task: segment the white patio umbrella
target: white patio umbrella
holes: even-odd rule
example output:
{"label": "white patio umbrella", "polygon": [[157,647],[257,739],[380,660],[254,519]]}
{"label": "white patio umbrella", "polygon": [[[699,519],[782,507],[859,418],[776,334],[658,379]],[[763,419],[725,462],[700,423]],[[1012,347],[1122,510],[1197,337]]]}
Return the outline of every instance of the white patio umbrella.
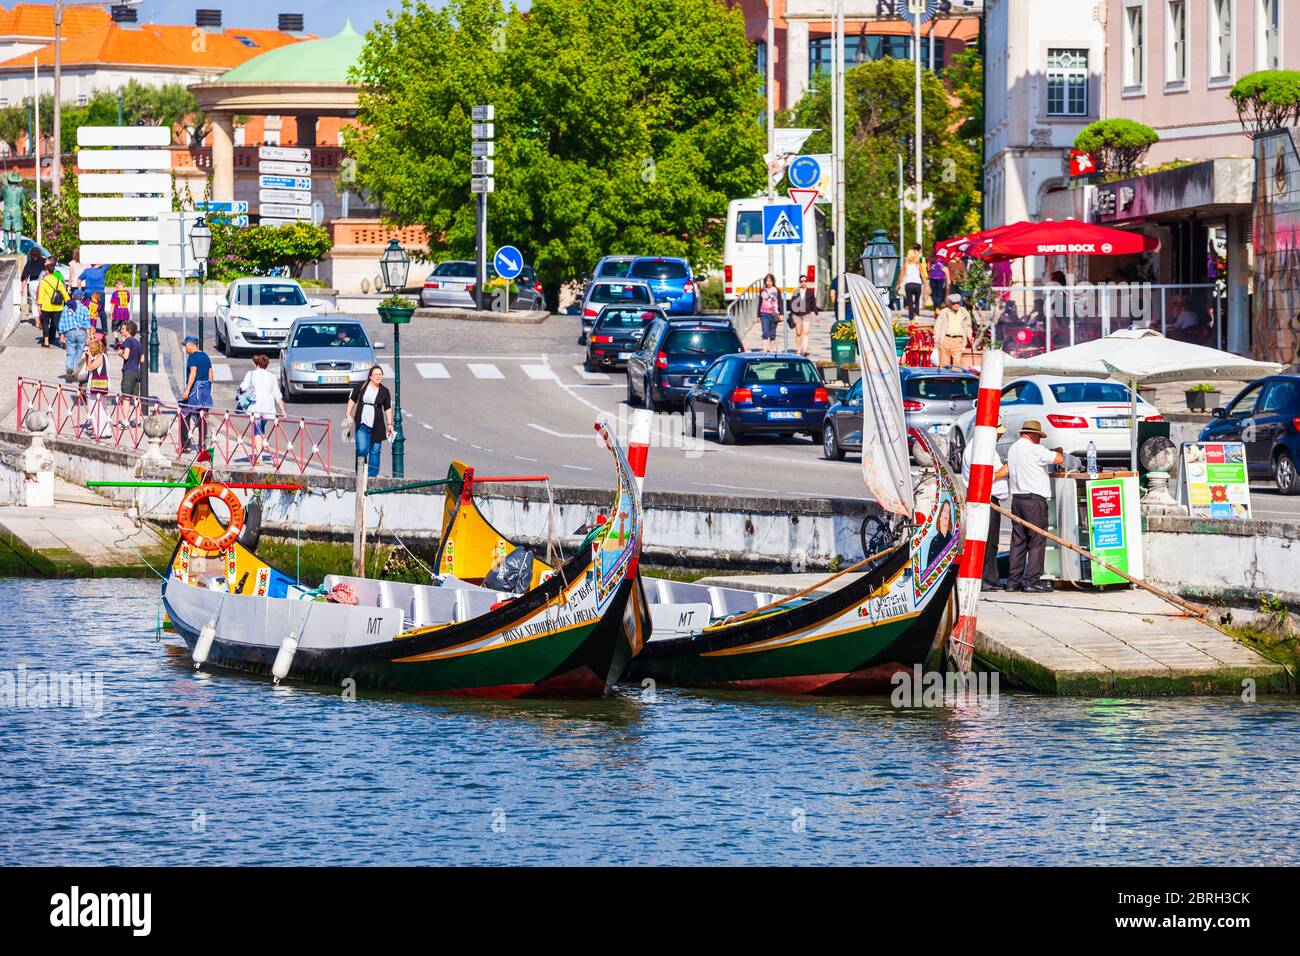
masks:
{"label": "white patio umbrella", "polygon": [[1004,368],[1007,375],[1043,374],[1082,377],[1114,378],[1127,383],[1131,393],[1131,468],[1137,473],[1137,385],[1190,380],[1247,380],[1278,373],[1283,365],[1252,360],[1225,351],[1167,338],[1154,329],[1128,328],[1098,339],[1024,359],[1007,358]]}

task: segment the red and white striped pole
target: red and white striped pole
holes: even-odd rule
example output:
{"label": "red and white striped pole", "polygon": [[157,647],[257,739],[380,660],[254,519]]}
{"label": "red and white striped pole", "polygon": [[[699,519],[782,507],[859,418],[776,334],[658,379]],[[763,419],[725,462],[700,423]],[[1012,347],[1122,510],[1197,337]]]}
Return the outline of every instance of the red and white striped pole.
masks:
{"label": "red and white striped pole", "polygon": [[637,484],[638,494],[642,493],[647,464],[649,447],[653,423],[653,412],[648,409],[635,409],[631,414],[627,459]]}
{"label": "red and white striped pole", "polygon": [[976,630],[976,618],[987,546],[997,548],[998,542],[987,543],[990,513],[990,498],[993,475],[1003,373],[1004,353],[999,349],[984,351],[983,356],[972,439],[967,452],[971,457],[970,477],[967,491],[965,536],[957,584],[958,607],[959,615],[949,639],[948,657],[960,672],[967,673],[971,668]]}

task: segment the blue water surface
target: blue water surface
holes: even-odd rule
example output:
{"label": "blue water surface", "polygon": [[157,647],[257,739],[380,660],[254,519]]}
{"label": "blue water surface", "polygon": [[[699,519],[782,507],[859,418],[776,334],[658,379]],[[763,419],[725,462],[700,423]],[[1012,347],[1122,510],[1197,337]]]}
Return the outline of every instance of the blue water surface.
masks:
{"label": "blue water surface", "polygon": [[495,702],[360,694],[351,702],[337,688],[274,685],[245,675],[196,673],[179,639],[155,640],[157,582],[0,580],[0,677],[65,672],[102,677],[103,706],[0,708],[0,864],[992,864],[1295,864],[1300,806],[1300,703],[1293,697],[1075,700],[1002,691],[997,708],[895,709],[887,699],[809,699],[627,687],[603,702]]}

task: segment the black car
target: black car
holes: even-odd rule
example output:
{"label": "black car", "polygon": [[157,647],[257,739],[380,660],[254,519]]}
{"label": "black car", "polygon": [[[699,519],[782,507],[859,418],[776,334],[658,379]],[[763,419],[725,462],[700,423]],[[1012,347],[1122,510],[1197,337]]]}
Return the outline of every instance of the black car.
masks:
{"label": "black car", "polygon": [[597,315],[587,342],[584,368],[589,371],[625,368],[629,357],[639,346],[649,324],[664,317],[662,309],[611,305],[603,307]]}
{"label": "black car", "polygon": [[645,405],[656,410],[663,405],[682,403],[693,386],[718,356],[743,352],[743,346],[730,321],[721,317],[681,316],[655,320],[649,327],[638,349],[627,359],[627,401],[631,406]]}
{"label": "black car", "polygon": [[815,365],[806,357],[788,353],[744,353],[725,356],[715,361],[689,393],[686,400],[686,431],[692,437],[700,436],[705,430],[715,430],[720,443],[734,444],[741,434],[761,432],[788,434],[806,433],[815,442],[820,439],[823,418],[829,403],[828,392]]}
{"label": "black car", "polygon": [[1212,414],[1216,417],[1202,429],[1198,440],[1202,442],[1244,442],[1248,477],[1257,480],[1272,479],[1283,494],[1300,494],[1300,475],[1296,472],[1300,459],[1300,375],[1284,375],[1266,377],[1250,383],[1224,408],[1216,408]]}

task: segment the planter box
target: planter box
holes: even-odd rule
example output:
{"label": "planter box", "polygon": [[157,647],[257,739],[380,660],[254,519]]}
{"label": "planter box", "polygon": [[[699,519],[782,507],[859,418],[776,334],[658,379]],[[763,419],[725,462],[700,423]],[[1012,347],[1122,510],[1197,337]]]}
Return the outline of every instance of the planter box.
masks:
{"label": "planter box", "polygon": [[1218,407],[1219,403],[1220,393],[1216,391],[1209,392],[1205,391],[1185,390],[1185,396],[1188,409],[1192,411],[1208,411]]}
{"label": "planter box", "polygon": [[900,336],[898,335],[894,336],[897,357],[902,358],[910,341],[910,334],[905,334]]}
{"label": "planter box", "polygon": [[831,339],[831,359],[837,365],[844,366],[854,364],[856,358],[857,344],[853,341],[844,341]]}
{"label": "planter box", "polygon": [[410,322],[415,310],[414,308],[380,306],[377,310],[383,322],[389,324],[405,324]]}

